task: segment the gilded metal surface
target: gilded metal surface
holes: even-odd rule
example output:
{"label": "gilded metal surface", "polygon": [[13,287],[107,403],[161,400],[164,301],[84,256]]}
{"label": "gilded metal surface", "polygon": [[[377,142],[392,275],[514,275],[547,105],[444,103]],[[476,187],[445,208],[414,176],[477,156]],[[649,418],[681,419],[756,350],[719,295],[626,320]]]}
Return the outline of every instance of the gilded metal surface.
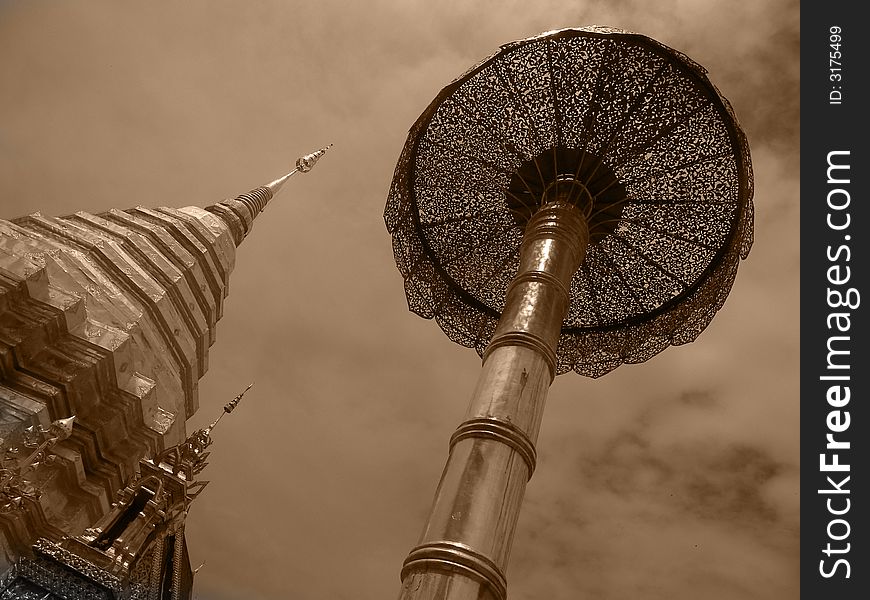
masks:
{"label": "gilded metal surface", "polygon": [[485,362],[498,347],[520,345],[536,350],[546,359],[552,378],[557,372],[558,360],[555,350],[560,333],[560,327],[569,304],[568,284],[584,256],[589,238],[589,228],[580,208],[560,197],[537,210],[527,223],[520,249],[518,272],[507,288],[505,306],[495,331],[483,355]]}
{"label": "gilded metal surface", "polygon": [[[527,464],[520,453],[511,446],[496,438],[486,437],[469,437],[456,441],[453,445],[438,488],[428,521],[418,542],[420,546],[435,543],[448,542],[465,546],[486,557],[502,571],[506,570],[512,539],[529,475]],[[407,576],[410,570],[406,568],[403,572]]]}
{"label": "gilded metal surface", "polygon": [[[583,257],[589,231],[581,208],[559,198],[538,210],[529,220],[520,252],[519,271],[509,289],[504,310],[484,357],[483,368],[466,418],[451,438],[449,459],[441,479],[431,513],[419,544],[406,561],[401,577],[414,577],[422,570],[431,580],[476,578],[484,580],[494,598],[506,597],[505,569],[526,484],[536,465],[535,443],[548,387],[555,374],[555,346],[568,304],[566,286]],[[401,598],[420,600],[420,596],[404,585]],[[431,598],[456,598],[452,591]],[[452,548],[468,549],[456,555]]]}
{"label": "gilded metal surface", "polygon": [[208,340],[209,323],[197,309],[193,293],[186,279],[169,258],[165,256],[143,235],[117,223],[104,215],[98,216],[83,212],[79,212],[66,218],[71,222],[80,223],[84,227],[93,229],[106,239],[115,241],[126,254],[130,261],[162,287],[166,296],[172,300],[172,305],[185,324],[184,331],[190,331],[191,342],[196,345],[197,377],[202,377],[207,370]]}
{"label": "gilded metal surface", "polygon": [[215,330],[213,326],[217,321],[215,296],[209,292],[209,283],[201,266],[190,252],[163,229],[135,215],[116,209],[112,209],[102,215],[106,218],[143,236],[181,272],[187,280],[189,288],[194,295],[207,324],[209,332],[208,345],[214,344],[215,339]]}
{"label": "gilded metal surface", "polygon": [[481,418],[495,418],[509,423],[523,432],[532,442],[536,443],[544,408],[544,400],[552,378],[546,360],[539,351],[520,345],[507,345],[493,350],[483,365],[468,408],[464,416],[465,421]]}
{"label": "gilded metal surface", "polygon": [[411,572],[431,569],[457,572],[479,580],[487,586],[496,600],[506,600],[507,594],[507,583],[503,573],[496,564],[486,557],[465,546],[448,541],[431,543],[419,546],[412,550],[403,565],[402,579],[406,578]]}
{"label": "gilded metal surface", "polygon": [[440,577],[438,571],[416,571],[402,581],[401,597],[411,597],[421,600],[436,600],[444,598],[449,592],[451,600],[498,600],[491,592],[491,588],[479,579],[472,577],[466,577],[447,579]]}
{"label": "gilded metal surface", "polygon": [[730,290],[740,258],[747,256],[752,242],[752,176],[748,146],[729,104],[708,79],[704,69],[682,54],[646,37],[610,28],[595,27],[554,31],[506,45],[443,89],[412,127],[395,172],[384,215],[411,310],[426,318],[435,318],[450,339],[483,353],[504,309],[507,288],[518,268],[520,242],[529,219],[556,194],[570,191],[571,201],[589,215],[590,243],[585,261],[569,282],[571,302],[559,334],[557,372],[573,371],[597,378],[621,364],[645,361],[669,345],[690,342],[706,327]]}

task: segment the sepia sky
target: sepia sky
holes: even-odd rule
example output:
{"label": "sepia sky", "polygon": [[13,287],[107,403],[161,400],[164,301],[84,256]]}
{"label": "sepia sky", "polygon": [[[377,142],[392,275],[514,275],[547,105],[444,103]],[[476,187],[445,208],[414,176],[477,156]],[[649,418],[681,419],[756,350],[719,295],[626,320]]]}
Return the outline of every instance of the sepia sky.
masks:
{"label": "sepia sky", "polygon": [[642,32],[695,58],[733,105],[750,141],[755,175],[756,243],[725,306],[695,343],[667,350],[643,365],[626,365],[598,380],[563,374],[552,385],[538,445],[538,467],[529,485],[507,573],[510,600],[639,599],[772,600],[797,598],[799,591],[798,351],[799,275],[799,5],[797,1],[442,1],[204,1],[0,1],[0,217],[13,218],[34,211],[57,215],[137,206],[204,206],[265,183],[287,172],[297,157],[332,142],[336,144],[311,173],[293,177],[257,221],[239,251],[225,310],[200,389],[200,409],[187,428],[203,427],[250,381],[256,382],[237,411],[220,423],[205,477],[212,482],[192,507],[187,526],[188,540],[200,600],[277,599],[374,600],[398,596],[400,566],[422,529],[446,457],[449,436],[461,420],[481,363],[474,351],[452,344],[435,324],[409,313],[382,216],[391,176],[409,127],[442,87],[505,42],[557,28],[601,24]]}

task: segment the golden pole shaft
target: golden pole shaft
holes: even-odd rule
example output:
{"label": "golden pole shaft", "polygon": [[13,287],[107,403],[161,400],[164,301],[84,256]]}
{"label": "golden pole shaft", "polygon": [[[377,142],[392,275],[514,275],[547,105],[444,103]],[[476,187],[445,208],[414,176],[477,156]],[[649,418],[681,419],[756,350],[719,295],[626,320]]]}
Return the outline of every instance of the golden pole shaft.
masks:
{"label": "golden pole shaft", "polygon": [[576,205],[558,199],[542,207],[528,222],[523,240],[518,271],[508,290],[504,310],[484,356],[483,366],[465,418],[451,438],[449,458],[442,475],[428,521],[417,546],[411,551],[403,566],[400,600],[506,600],[505,570],[525,488],[535,466],[535,448],[546,396],[556,371],[556,347],[569,303],[570,280],[585,256],[589,235],[587,222]]}

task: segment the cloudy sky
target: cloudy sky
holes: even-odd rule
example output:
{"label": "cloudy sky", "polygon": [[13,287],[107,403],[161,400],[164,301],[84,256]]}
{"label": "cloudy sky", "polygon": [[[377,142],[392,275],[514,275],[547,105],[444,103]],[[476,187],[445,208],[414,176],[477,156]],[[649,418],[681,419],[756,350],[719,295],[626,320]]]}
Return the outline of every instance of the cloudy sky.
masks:
{"label": "cloudy sky", "polygon": [[667,350],[643,365],[624,366],[597,381],[563,374],[552,385],[538,447],[538,469],[529,485],[507,575],[510,599],[782,599],[798,597],[798,428],[799,10],[797,1],[443,1],[215,1],[0,1],[0,217],[12,218],[34,211],[58,215],[136,206],[204,206],[285,174],[296,157],[331,142],[336,145],[311,174],[294,177],[260,217],[238,253],[235,273],[190,430],[205,424],[249,381],[257,382],[237,412],[220,423],[206,476],[213,481],[191,510],[187,529],[193,566],[203,563],[194,592],[200,600],[299,598],[374,600],[398,595],[400,565],[422,529],[446,455],[448,438],[461,419],[481,364],[476,353],[449,342],[436,325],[408,312],[382,216],[387,189],[408,128],[441,87],[505,42],[561,27],[604,24],[644,33],[694,57],[733,104],[750,140],[756,179],[756,243],[723,310],[694,344]]}

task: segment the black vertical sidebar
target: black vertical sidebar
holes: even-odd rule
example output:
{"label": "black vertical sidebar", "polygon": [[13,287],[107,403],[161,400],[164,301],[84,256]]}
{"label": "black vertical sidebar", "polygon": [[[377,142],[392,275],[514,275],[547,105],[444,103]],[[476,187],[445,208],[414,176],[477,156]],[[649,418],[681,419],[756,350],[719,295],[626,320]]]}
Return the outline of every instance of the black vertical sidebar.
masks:
{"label": "black vertical sidebar", "polygon": [[861,3],[815,1],[801,3],[801,436],[801,590],[803,597],[848,600],[870,597],[870,519],[870,411],[866,408],[870,399],[870,304],[868,239],[870,235],[870,199],[867,194],[870,169],[867,158],[870,106],[867,88],[868,59],[867,42],[870,32],[859,10]]}

